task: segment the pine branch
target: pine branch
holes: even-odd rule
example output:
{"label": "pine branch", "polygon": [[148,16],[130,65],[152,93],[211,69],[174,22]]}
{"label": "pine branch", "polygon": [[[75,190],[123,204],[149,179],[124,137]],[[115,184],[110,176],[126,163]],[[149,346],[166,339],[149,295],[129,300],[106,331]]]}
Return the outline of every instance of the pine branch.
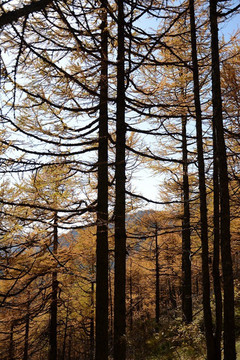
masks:
{"label": "pine branch", "polygon": [[16,21],[20,18],[25,16],[25,17],[35,12],[40,11],[46,8],[46,6],[50,4],[53,0],[40,0],[38,1],[33,1],[29,4],[24,6],[21,8],[3,13],[0,17],[0,27],[2,27],[5,25],[11,24]]}

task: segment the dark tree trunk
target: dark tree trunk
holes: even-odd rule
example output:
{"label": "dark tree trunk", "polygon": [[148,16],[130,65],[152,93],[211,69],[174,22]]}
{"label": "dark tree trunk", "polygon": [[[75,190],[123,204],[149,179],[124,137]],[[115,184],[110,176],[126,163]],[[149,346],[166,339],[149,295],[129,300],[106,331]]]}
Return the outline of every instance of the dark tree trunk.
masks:
{"label": "dark tree trunk", "polygon": [[213,141],[214,163],[213,183],[214,187],[214,216],[213,220],[214,224],[214,241],[213,264],[213,280],[214,284],[215,304],[215,315],[216,319],[215,332],[215,340],[216,356],[216,360],[221,360],[221,344],[222,322],[222,301],[221,286],[219,266],[219,262],[220,253],[219,255],[220,247],[220,230],[219,221],[220,217],[219,206],[220,206],[219,199],[219,179],[218,160],[216,144],[216,137],[215,130],[213,127]]}
{"label": "dark tree trunk", "polygon": [[177,308],[176,295],[175,289],[174,285],[171,285],[170,279],[168,279],[169,295],[170,301],[173,309],[176,309]]}
{"label": "dark tree trunk", "polygon": [[199,190],[200,194],[200,211],[201,233],[202,261],[202,275],[203,297],[203,304],[204,320],[207,351],[207,360],[215,360],[215,346],[213,332],[212,316],[210,304],[210,281],[209,274],[208,253],[209,255],[208,246],[208,232],[207,209],[206,195],[205,174],[205,170],[203,150],[202,127],[202,119],[200,99],[199,79],[199,75],[197,54],[196,31],[195,19],[194,0],[189,0],[191,32],[192,61],[193,69],[194,97],[196,116],[197,147],[198,157]]}
{"label": "dark tree trunk", "polygon": [[[50,308],[50,319],[49,340],[49,360],[57,360],[57,299],[58,289],[57,270],[52,271],[52,292]],[[57,256],[58,246],[58,216],[56,211],[54,214],[54,220],[53,241],[53,252],[54,256]]]}
{"label": "dark tree trunk", "polygon": [[97,238],[96,261],[96,347],[95,360],[108,360],[108,42],[107,19],[107,0],[102,0],[101,3],[102,18],[101,29],[101,68],[100,91],[100,108],[99,131],[98,165],[98,193],[97,216]]}
{"label": "dark tree trunk", "polygon": [[236,360],[235,334],[234,305],[234,290],[232,264],[231,251],[230,226],[230,204],[228,184],[228,174],[226,150],[224,135],[222,108],[221,88],[220,77],[219,51],[218,36],[217,11],[217,0],[210,0],[210,13],[211,35],[212,67],[212,94],[213,116],[213,124],[216,134],[217,141],[216,141],[219,169],[219,179],[220,197],[221,211],[220,215],[221,225],[221,246],[222,264],[223,278],[224,300],[224,360]]}
{"label": "dark tree trunk", "polygon": [[187,117],[182,115],[182,149],[183,171],[183,201],[184,207],[183,211],[182,232],[182,304],[183,320],[187,323],[192,322],[192,303],[191,264],[191,244],[190,221],[189,191],[188,166],[187,143],[186,127]]}
{"label": "dark tree trunk", "polygon": [[[160,311],[160,293],[159,282],[160,278],[159,265],[159,255],[158,236],[158,231],[156,227],[155,234],[155,274],[156,278],[155,291],[155,319],[157,326],[159,325]],[[157,329],[156,329],[157,331],[159,330]]]}
{"label": "dark tree trunk", "polygon": [[93,360],[94,358],[94,283],[92,280],[91,287],[91,310],[90,327],[90,359]]}
{"label": "dark tree trunk", "polygon": [[126,240],[125,217],[125,139],[126,135],[125,114],[125,86],[124,82],[125,78],[124,63],[124,57],[125,53],[124,48],[124,2],[120,0],[118,2],[118,41],[117,86],[117,93],[116,134],[116,162],[115,166],[116,190],[116,199],[114,216],[115,218],[115,271],[114,316],[114,360],[124,360],[126,357],[126,340],[125,336],[126,330],[126,304],[125,299],[126,277]]}
{"label": "dark tree trunk", "polygon": [[27,305],[27,309],[25,325],[24,343],[24,349],[23,360],[28,360],[28,356],[29,340],[29,333],[30,315],[30,302],[28,299]]}
{"label": "dark tree trunk", "polygon": [[14,360],[14,337],[13,339],[14,333],[14,323],[12,320],[10,328],[10,334],[9,349],[8,351],[9,355],[9,360]]}
{"label": "dark tree trunk", "polygon": [[72,358],[72,330],[70,330],[69,334],[68,349],[68,360],[71,360]]}
{"label": "dark tree trunk", "polygon": [[109,272],[108,278],[109,284],[109,298],[110,316],[110,330],[109,328],[110,336],[110,347],[112,348],[113,343],[113,339],[114,323],[114,319],[113,302],[112,286],[111,271],[110,265],[108,270]]}

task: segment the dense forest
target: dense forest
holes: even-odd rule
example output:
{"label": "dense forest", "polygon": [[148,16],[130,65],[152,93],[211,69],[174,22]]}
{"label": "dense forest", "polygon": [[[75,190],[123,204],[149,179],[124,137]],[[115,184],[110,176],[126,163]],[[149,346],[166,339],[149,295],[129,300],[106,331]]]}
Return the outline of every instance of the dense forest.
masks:
{"label": "dense forest", "polygon": [[[240,352],[240,249],[240,33],[236,25],[240,15],[240,5],[237,1],[169,0],[2,0],[0,6],[0,169],[1,177],[0,200],[0,360],[168,360],[236,360],[238,347]],[[145,186],[150,196],[138,187],[138,177],[146,177]],[[158,192],[152,188],[150,177],[159,181]]]}

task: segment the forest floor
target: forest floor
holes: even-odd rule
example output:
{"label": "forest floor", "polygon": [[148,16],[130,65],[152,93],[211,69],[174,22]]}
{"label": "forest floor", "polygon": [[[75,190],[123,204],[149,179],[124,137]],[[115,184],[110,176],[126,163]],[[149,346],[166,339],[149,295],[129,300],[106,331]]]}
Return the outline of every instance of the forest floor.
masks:
{"label": "forest floor", "polygon": [[[149,318],[144,321],[141,319],[135,321],[132,330],[127,336],[128,342],[128,359],[131,360],[190,360],[206,360],[206,354],[203,315],[201,301],[199,300],[198,304],[195,300],[194,316],[194,320],[191,324],[186,324],[182,322],[181,312],[179,308],[166,311],[161,313],[159,324],[156,326],[154,319]],[[235,305],[236,344],[237,360],[240,360],[240,282],[236,288]]]}
{"label": "forest floor", "polygon": [[236,346],[237,356],[237,360],[240,360],[240,339],[238,342],[237,340]]}

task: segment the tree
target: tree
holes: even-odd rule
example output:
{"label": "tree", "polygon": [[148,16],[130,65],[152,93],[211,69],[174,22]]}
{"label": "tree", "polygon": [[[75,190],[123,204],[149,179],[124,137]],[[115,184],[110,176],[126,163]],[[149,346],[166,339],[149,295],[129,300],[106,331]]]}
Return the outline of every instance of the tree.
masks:
{"label": "tree", "polygon": [[203,297],[203,302],[204,320],[207,348],[207,359],[211,360],[215,359],[215,347],[213,331],[212,317],[210,303],[210,280],[209,276],[208,251],[208,230],[207,207],[206,195],[205,174],[202,134],[202,120],[200,96],[198,61],[197,54],[196,31],[195,19],[194,0],[190,0],[189,3],[191,30],[192,65],[193,69],[194,97],[196,117],[197,146],[198,158],[199,183],[200,201],[201,232],[202,262],[202,275]]}
{"label": "tree", "polygon": [[[225,75],[226,98],[224,112],[226,122],[221,125],[218,104],[214,96],[221,98],[220,75],[213,60],[220,45],[212,42],[213,91],[213,101],[210,100],[209,18],[212,22],[212,35],[217,36],[215,7],[208,16],[206,4],[192,0],[177,2],[84,0],[79,2],[27,0],[18,5],[12,0],[3,2],[0,9],[1,41],[1,83],[3,91],[0,128],[1,152],[0,171],[2,175],[0,197],[0,266],[1,306],[0,316],[1,358],[57,359],[68,360],[78,357],[108,359],[113,331],[112,319],[114,311],[114,332],[113,357],[120,360],[130,357],[175,356],[172,349],[182,343],[183,330],[195,335],[202,332],[194,326],[200,323],[202,314],[198,299],[194,298],[194,305],[199,310],[197,318],[192,315],[192,292],[198,294],[198,278],[203,277],[203,306],[208,360],[221,359],[221,303],[219,241],[226,253],[222,255],[226,304],[233,306],[231,261],[229,206],[239,205],[238,159],[239,155],[239,102],[236,67],[222,68],[232,76]],[[150,200],[134,191],[130,180],[138,175],[139,165],[147,172],[149,163],[161,181],[161,201],[154,197],[150,201],[157,206],[164,206],[164,211],[136,211],[135,198],[144,206]],[[212,254],[216,321],[214,329],[210,302],[212,294],[209,270]],[[228,348],[229,336],[225,334],[226,357],[234,354]],[[233,311],[225,308],[224,318],[233,316]],[[114,307],[112,301],[112,282],[114,269]],[[189,324],[181,325],[181,295],[183,319]],[[221,145],[232,155],[227,160]],[[232,230],[236,231],[238,223],[236,214]],[[230,186],[230,193],[225,195],[226,184]],[[112,325],[108,334],[109,312]],[[226,165],[219,165],[221,155]],[[227,288],[231,294],[230,299],[226,299]],[[200,268],[200,251],[202,256],[202,272]],[[209,205],[214,196],[214,209]],[[210,119],[213,107],[213,127]],[[225,320],[225,332],[230,323]],[[213,249],[209,241],[214,237]],[[148,26],[146,18],[153,19]],[[195,178],[198,169],[199,184]]]}
{"label": "tree", "polygon": [[118,42],[117,69],[117,92],[116,115],[116,149],[115,172],[116,181],[114,219],[115,217],[115,257],[114,308],[114,360],[124,360],[126,357],[126,307],[125,298],[126,276],[126,240],[125,217],[125,161],[126,126],[125,121],[125,70],[124,66],[125,54],[124,36],[125,32],[124,9],[124,1],[120,0],[118,2],[118,15],[117,19],[118,25],[118,30],[117,34]]}
{"label": "tree", "polygon": [[221,247],[222,263],[223,279],[224,301],[224,359],[236,359],[235,336],[234,303],[234,290],[231,253],[230,216],[230,202],[228,184],[228,172],[226,150],[224,135],[222,109],[221,87],[220,78],[219,50],[218,39],[217,8],[217,0],[210,0],[210,16],[211,34],[212,74],[212,97],[214,134],[216,138],[216,159],[219,172],[219,184],[221,211],[220,210],[221,228]]}
{"label": "tree", "polygon": [[108,38],[107,5],[107,1],[103,0],[101,3],[102,20],[101,29],[101,68],[100,91],[100,104],[99,127],[99,139],[98,162],[98,184],[97,207],[97,230],[96,269],[96,356],[96,360],[108,360]]}
{"label": "tree", "polygon": [[53,0],[40,0],[36,1],[33,1],[29,4],[25,4],[24,6],[13,10],[7,11],[6,12],[3,6],[1,6],[2,13],[3,12],[0,16],[0,27],[3,27],[4,25],[11,24],[14,22],[18,21],[19,18],[23,17],[27,17],[31,14],[40,11],[44,10],[52,1]]}

